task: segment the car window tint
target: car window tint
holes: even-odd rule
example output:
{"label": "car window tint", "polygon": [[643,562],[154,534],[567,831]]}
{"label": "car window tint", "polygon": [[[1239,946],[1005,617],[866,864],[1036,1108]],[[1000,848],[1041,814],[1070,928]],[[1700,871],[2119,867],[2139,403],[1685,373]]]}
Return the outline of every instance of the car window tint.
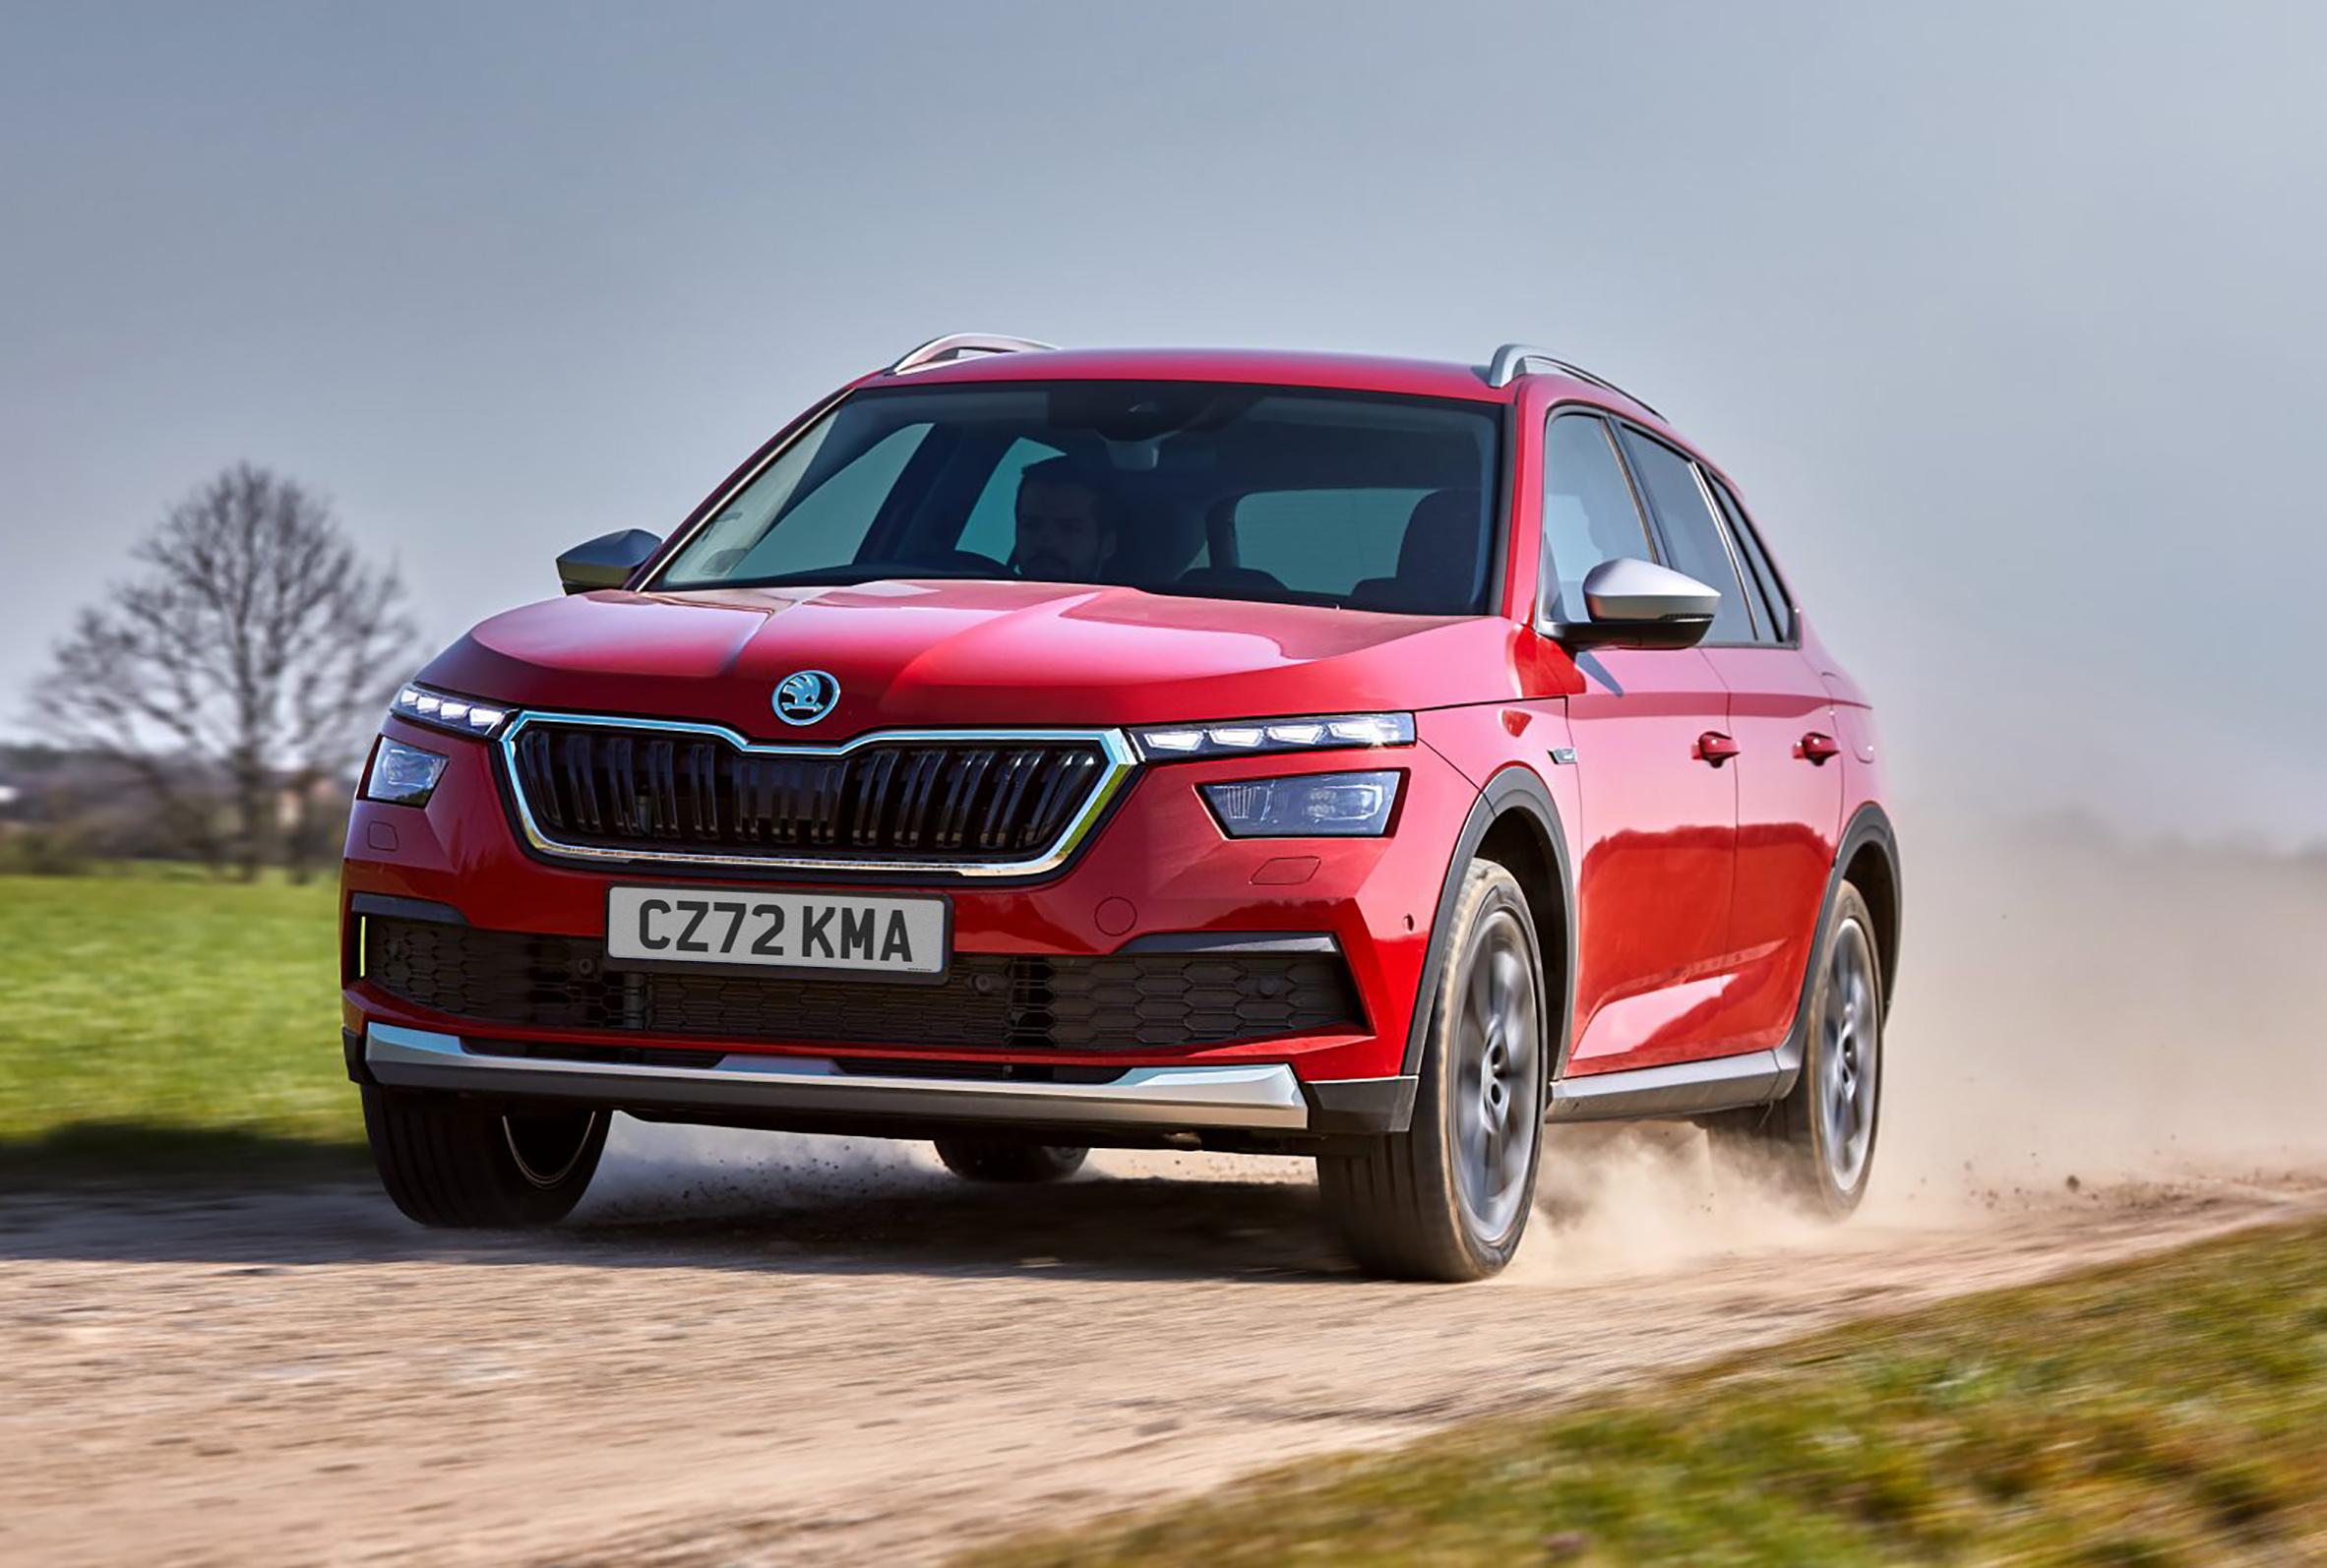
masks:
{"label": "car window tint", "polygon": [[1023,438],[1014,439],[997,462],[967,515],[956,548],[1006,563],[1013,557],[1016,540],[1016,500],[1022,474],[1028,466],[1062,455],[1061,449]]}
{"label": "car window tint", "polygon": [[727,569],[735,575],[748,577],[762,572],[778,572],[792,560],[805,559],[844,562],[854,558],[866,532],[867,521],[893,489],[900,474],[933,427],[926,422],[902,426],[886,435],[792,503],[752,548]]}
{"label": "car window tint", "polygon": [[1601,562],[1623,558],[1653,559],[1653,552],[1632,493],[1604,421],[1590,414],[1556,414],[1547,428],[1543,511],[1544,546],[1550,558],[1545,582],[1553,620],[1581,622],[1588,619],[1582,595],[1582,579]]}
{"label": "car window tint", "polygon": [[1716,589],[1722,597],[1706,640],[1716,643],[1742,643],[1755,641],[1756,628],[1738,573],[1715,516],[1696,478],[1695,464],[1676,450],[1627,430],[1623,443],[1656,518],[1669,553],[1666,565]]}
{"label": "car window tint", "polygon": [[1741,505],[1723,483],[1709,474],[1705,475],[1725,513],[1732,536],[1760,591],[1760,600],[1766,611],[1764,628],[1771,641],[1788,642],[1795,636],[1793,611],[1785,588]]}
{"label": "car window tint", "polygon": [[[1483,612],[1498,515],[1492,504],[1502,431],[1498,410],[1488,402],[1224,383],[1081,382],[871,388],[850,393],[723,501],[716,515],[674,552],[654,583],[666,590],[785,582],[834,583],[925,574],[1125,584],[1170,594],[1353,607],[1378,613],[1472,616]],[[1032,519],[1047,530],[1045,548],[1024,560],[1014,546],[1027,476],[1059,491]],[[1231,554],[1239,501],[1266,496],[1243,515],[1254,531],[1249,563]],[[1228,560],[1199,559],[1216,544]]]}
{"label": "car window tint", "polygon": [[1273,491],[1244,496],[1235,506],[1234,522],[1239,568],[1263,572],[1284,582],[1299,582],[1335,595],[1347,595],[1361,580],[1395,576],[1408,523],[1428,490],[1400,488]]}

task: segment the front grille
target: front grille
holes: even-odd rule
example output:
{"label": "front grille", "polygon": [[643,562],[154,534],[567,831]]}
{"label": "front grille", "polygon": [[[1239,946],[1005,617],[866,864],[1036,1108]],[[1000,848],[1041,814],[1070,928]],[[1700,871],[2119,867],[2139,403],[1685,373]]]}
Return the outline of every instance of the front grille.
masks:
{"label": "front grille", "polygon": [[754,1042],[912,1045],[965,1049],[1133,1051],[1207,1045],[1356,1027],[1360,1013],[1347,970],[1338,954],[1136,953],[1090,957],[959,955],[942,983],[608,969],[596,939],[513,933],[367,915],[363,940],[365,975],[389,994],[420,1006],[479,1023]]}
{"label": "front grille", "polygon": [[923,738],[877,741],[837,754],[776,748],[743,749],[720,736],[679,729],[631,728],[545,719],[523,722],[511,743],[514,787],[552,848],[765,859],[1009,865],[1040,856],[1055,846],[1115,769],[1099,741],[1081,736],[1002,740]]}

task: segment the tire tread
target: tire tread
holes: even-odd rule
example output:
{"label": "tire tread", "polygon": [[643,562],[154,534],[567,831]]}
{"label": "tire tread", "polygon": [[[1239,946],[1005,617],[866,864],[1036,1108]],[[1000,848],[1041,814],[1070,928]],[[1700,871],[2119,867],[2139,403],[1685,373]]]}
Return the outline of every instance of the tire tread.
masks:
{"label": "tire tread", "polygon": [[[1497,1272],[1508,1258],[1525,1227],[1525,1211],[1500,1252],[1480,1247],[1458,1212],[1453,1174],[1447,1169],[1439,1110],[1442,1095],[1444,1005],[1459,978],[1450,961],[1429,1002],[1433,1014],[1413,1121],[1406,1131],[1371,1139],[1362,1152],[1318,1158],[1319,1190],[1351,1256],[1367,1272],[1400,1279],[1445,1282],[1473,1281]],[[1468,866],[1450,920],[1449,954],[1458,952],[1486,903],[1500,892],[1526,914],[1525,896],[1513,875],[1499,863],[1477,859]],[[1538,952],[1539,996],[1545,991]]]}
{"label": "tire tread", "polygon": [[451,1097],[395,1091],[368,1085],[362,1089],[364,1120],[376,1170],[385,1191],[400,1212],[417,1223],[436,1228],[470,1229],[526,1228],[552,1224],[566,1216],[585,1190],[602,1153],[607,1121],[602,1112],[585,1148],[565,1179],[546,1189],[525,1179],[509,1154],[498,1113]]}

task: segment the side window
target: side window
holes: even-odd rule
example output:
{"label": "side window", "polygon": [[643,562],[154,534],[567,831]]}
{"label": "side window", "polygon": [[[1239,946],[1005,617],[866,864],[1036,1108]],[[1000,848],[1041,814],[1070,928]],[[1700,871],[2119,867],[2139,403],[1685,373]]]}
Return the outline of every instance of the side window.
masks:
{"label": "side window", "polygon": [[1029,466],[1062,454],[1059,449],[1017,437],[1002,454],[970,510],[955,548],[1007,563],[1010,561],[1016,549],[1016,499],[1022,472]]}
{"label": "side window", "polygon": [[1592,414],[1556,413],[1546,429],[1543,494],[1543,543],[1547,558],[1541,594],[1553,620],[1579,621],[1587,619],[1581,583],[1592,569],[1613,558],[1654,558],[1641,516],[1605,421]]}
{"label": "side window", "polygon": [[1727,517],[1731,535],[1761,591],[1761,601],[1768,611],[1764,624],[1771,633],[1771,641],[1788,642],[1795,637],[1794,617],[1790,599],[1741,505],[1724,484],[1707,473],[1706,479]]}
{"label": "side window", "polygon": [[1698,480],[1694,463],[1678,451],[1626,429],[1623,443],[1670,553],[1666,564],[1719,591],[1721,600],[1706,640],[1713,643],[1749,643],[1756,639],[1756,626],[1739,572]]}

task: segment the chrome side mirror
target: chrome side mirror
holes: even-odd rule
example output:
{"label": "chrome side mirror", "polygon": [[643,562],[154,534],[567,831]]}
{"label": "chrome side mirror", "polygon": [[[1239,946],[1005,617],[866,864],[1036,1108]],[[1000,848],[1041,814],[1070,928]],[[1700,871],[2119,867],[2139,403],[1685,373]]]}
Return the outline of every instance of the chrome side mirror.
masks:
{"label": "chrome side mirror", "polygon": [[1720,602],[1719,591],[1693,578],[1642,559],[1621,558],[1600,563],[1583,578],[1583,596],[1590,621],[1561,626],[1558,635],[1570,645],[1675,649],[1695,646],[1708,633]]}
{"label": "chrome side mirror", "polygon": [[662,541],[657,535],[638,528],[608,533],[576,546],[556,558],[557,573],[564,591],[569,595],[598,589],[621,587],[634,573],[651,557]]}

